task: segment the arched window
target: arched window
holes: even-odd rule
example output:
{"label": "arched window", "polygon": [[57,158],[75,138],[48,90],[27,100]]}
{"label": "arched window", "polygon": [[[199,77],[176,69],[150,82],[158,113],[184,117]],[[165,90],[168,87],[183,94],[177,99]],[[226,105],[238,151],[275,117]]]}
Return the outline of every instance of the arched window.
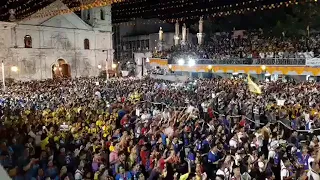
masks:
{"label": "arched window", "polygon": [[32,48],[32,37],[30,35],[26,35],[24,38],[25,49],[26,48]]}
{"label": "arched window", "polygon": [[86,39],[84,41],[84,49],[90,49],[90,46],[89,41],[90,40]]}
{"label": "arched window", "polygon": [[105,14],[103,9],[101,9],[100,12],[100,16],[101,20],[105,20]]}

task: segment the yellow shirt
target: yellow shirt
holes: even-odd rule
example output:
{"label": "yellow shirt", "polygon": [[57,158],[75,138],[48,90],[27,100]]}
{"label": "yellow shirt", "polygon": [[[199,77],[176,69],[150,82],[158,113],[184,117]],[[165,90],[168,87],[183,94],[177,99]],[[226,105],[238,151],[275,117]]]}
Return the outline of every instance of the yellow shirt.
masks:
{"label": "yellow shirt", "polygon": [[113,152],[115,149],[115,147],[111,145],[109,148],[110,152]]}
{"label": "yellow shirt", "polygon": [[103,121],[102,120],[98,120],[96,123],[97,126],[100,127],[103,125]]}
{"label": "yellow shirt", "polygon": [[189,176],[189,173],[187,173],[185,174],[181,176],[180,176],[179,180],[187,180]]}
{"label": "yellow shirt", "polygon": [[98,170],[94,175],[94,180],[99,180],[99,178],[100,172]]}
{"label": "yellow shirt", "polygon": [[43,140],[41,141],[40,145],[42,150],[45,150],[46,146],[47,144],[48,146],[50,137],[48,136]]}

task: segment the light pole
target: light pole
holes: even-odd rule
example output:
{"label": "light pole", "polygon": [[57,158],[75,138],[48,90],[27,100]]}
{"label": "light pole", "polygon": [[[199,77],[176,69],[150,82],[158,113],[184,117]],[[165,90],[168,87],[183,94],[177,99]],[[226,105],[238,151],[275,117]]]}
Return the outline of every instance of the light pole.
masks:
{"label": "light pole", "polygon": [[3,87],[3,91],[7,90],[6,89],[5,80],[5,74],[4,70],[5,70],[4,66],[4,62],[2,59],[2,75]]}
{"label": "light pole", "polygon": [[107,52],[106,65],[106,77],[108,81],[109,79],[109,71],[107,70],[109,70],[108,66],[109,52],[108,50],[102,50],[102,52]]}
{"label": "light pole", "polygon": [[115,72],[115,77],[117,77],[117,64],[114,64],[113,62],[112,66],[112,70],[116,71]]}

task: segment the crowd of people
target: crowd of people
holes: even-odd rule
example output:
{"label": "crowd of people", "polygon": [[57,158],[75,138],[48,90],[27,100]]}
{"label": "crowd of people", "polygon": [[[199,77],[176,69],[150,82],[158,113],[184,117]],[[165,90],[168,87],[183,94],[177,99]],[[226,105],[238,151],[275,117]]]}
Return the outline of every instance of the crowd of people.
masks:
{"label": "crowd of people", "polygon": [[316,57],[319,53],[320,46],[319,41],[320,36],[318,34],[312,35],[308,38],[304,37],[300,38],[286,37],[267,37],[260,31],[256,32],[242,31],[237,36],[235,32],[229,33],[226,32],[222,33],[218,33],[211,37],[209,42],[207,40],[203,46],[193,46],[191,45],[174,47],[167,51],[154,53],[154,57],[171,58],[175,59],[184,58],[181,56],[191,56],[195,59],[207,59],[218,60],[250,58],[251,59],[303,59],[312,57]]}
{"label": "crowd of people", "polygon": [[9,85],[6,90],[1,92],[0,105],[1,110],[0,139],[0,163],[12,179],[17,180],[127,180],[190,179],[203,180],[216,179],[220,180],[279,179],[319,179],[320,168],[319,134],[316,128],[320,126],[320,113],[319,84],[306,82],[301,83],[267,82],[262,83],[262,94],[258,95],[250,92],[245,80],[217,79],[201,79],[184,82],[172,82],[147,78],[139,79],[121,79],[105,81],[98,78],[80,78],[75,79],[16,82]]}

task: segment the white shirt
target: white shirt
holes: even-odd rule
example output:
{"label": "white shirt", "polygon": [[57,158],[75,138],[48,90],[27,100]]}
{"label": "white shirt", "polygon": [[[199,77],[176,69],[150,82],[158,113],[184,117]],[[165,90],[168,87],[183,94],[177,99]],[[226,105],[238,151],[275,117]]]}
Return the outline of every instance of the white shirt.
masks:
{"label": "white shirt", "polygon": [[101,97],[101,93],[98,91],[96,91],[95,94],[100,100]]}
{"label": "white shirt", "polygon": [[82,176],[83,172],[77,169],[75,173],[75,180],[82,180]]}
{"label": "white shirt", "polygon": [[270,149],[268,155],[268,159],[273,158],[274,158],[276,154],[274,150],[272,149]]}
{"label": "white shirt", "polygon": [[311,164],[311,162],[314,162],[314,158],[310,157],[308,159],[308,168],[311,169],[312,169]]}
{"label": "white shirt", "polygon": [[141,120],[143,121],[149,119],[151,117],[150,114],[148,114],[144,113],[143,115],[142,113]]}
{"label": "white shirt", "polygon": [[162,115],[165,120],[169,120],[170,118],[170,113],[165,111],[162,113]]}
{"label": "white shirt", "polygon": [[237,148],[237,142],[232,138],[229,142],[229,146],[235,148]]}
{"label": "white shirt", "polygon": [[160,111],[156,109],[154,109],[153,112],[153,116],[158,116],[156,115],[160,114]]}
{"label": "white shirt", "polygon": [[280,163],[281,167],[281,180],[283,180],[285,178],[290,176],[290,172],[289,171],[285,166],[282,160],[281,161]]}
{"label": "white shirt", "polygon": [[194,109],[194,107],[190,105],[190,107],[189,105],[186,111],[188,113],[192,113]]}
{"label": "white shirt", "polygon": [[308,179],[312,179],[310,178],[312,175],[313,180],[320,180],[320,178],[319,174],[318,174],[311,170],[309,170],[307,174]]}
{"label": "white shirt", "polygon": [[203,107],[203,112],[207,112],[208,108],[207,107],[207,103],[203,102],[202,104],[201,102],[202,109]]}
{"label": "white shirt", "polygon": [[282,180],[287,177],[291,176],[290,175],[289,171],[285,168],[281,170],[281,180]]}

